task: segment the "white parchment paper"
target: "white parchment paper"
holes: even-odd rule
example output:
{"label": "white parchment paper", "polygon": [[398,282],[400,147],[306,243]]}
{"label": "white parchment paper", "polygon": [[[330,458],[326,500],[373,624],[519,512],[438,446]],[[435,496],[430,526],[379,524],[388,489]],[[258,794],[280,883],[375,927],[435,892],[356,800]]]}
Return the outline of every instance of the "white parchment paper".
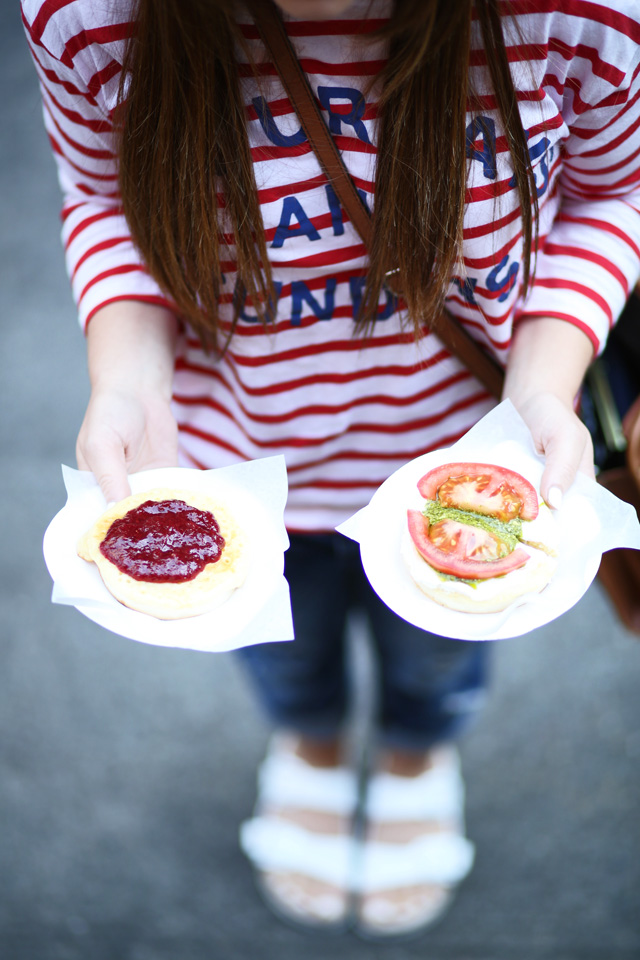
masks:
{"label": "white parchment paper", "polygon": [[76,553],[76,543],[106,509],[104,497],[92,474],[63,466],[62,471],[68,499],[63,509],[54,517],[44,536],[43,549],[46,564],[53,580],[52,602],[72,605],[90,619],[111,631],[131,639],[149,644],[205,651],[225,651],[262,642],[292,640],[294,635],[288,585],[283,575],[284,553],[290,543],[282,519],[287,496],[287,478],[284,457],[275,456],[208,471],[175,467],[143,471],[129,477],[132,494],[161,487],[204,492],[226,503],[243,526],[249,540],[250,566],[245,583],[222,605],[205,615],[173,621],[164,621],[129,609],[118,602],[105,587],[96,565],[82,560]]}
{"label": "white parchment paper", "polygon": [[415,584],[402,561],[400,547],[408,508],[421,509],[424,502],[417,490],[417,481],[429,470],[448,461],[493,463],[516,470],[539,489],[545,460],[536,453],[530,432],[510,401],[504,401],[492,410],[455,444],[417,458],[396,471],[374,494],[369,504],[338,527],[340,533],[359,542],[364,570],[374,590],[391,609],[410,623],[436,634],[467,640],[494,640],[522,635],[553,620],[571,608],[585,593],[597,573],[602,555],[606,550],[621,547],[640,549],[640,525],[634,508],[581,473],[565,496],[556,517],[559,529],[559,565],[551,583],[539,594],[527,595],[504,611],[494,614],[470,614],[451,611],[429,599]]}

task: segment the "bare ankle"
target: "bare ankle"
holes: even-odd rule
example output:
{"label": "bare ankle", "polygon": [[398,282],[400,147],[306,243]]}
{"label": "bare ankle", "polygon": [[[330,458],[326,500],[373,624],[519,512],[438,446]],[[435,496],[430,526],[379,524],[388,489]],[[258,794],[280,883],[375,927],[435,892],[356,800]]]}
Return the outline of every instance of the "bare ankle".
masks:
{"label": "bare ankle", "polygon": [[381,758],[381,766],[384,771],[402,777],[417,777],[433,766],[430,753],[426,751],[415,751],[395,749],[391,749],[384,752]]}
{"label": "bare ankle", "polygon": [[340,765],[342,749],[340,740],[336,738],[328,740],[317,740],[300,736],[295,751],[296,755],[312,766],[322,768],[336,767]]}

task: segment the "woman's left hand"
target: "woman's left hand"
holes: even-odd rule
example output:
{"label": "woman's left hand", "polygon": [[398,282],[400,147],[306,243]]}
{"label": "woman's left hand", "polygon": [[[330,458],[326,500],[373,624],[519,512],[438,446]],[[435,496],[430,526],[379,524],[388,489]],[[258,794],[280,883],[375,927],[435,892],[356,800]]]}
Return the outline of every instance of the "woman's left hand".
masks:
{"label": "woman's left hand", "polygon": [[575,400],[587,368],[593,357],[593,344],[580,329],[564,320],[545,317],[535,317],[524,320],[516,327],[506,375],[503,397],[511,400],[530,430],[537,450],[546,460],[541,486],[541,494],[550,507],[558,508],[562,498],[573,482],[579,470],[594,479],[593,450],[590,434],[575,412]]}
{"label": "woman's left hand", "polygon": [[559,508],[563,493],[569,489],[578,470],[595,479],[591,436],[572,408],[552,392],[542,392],[533,395],[519,404],[518,410],[531,432],[537,452],[543,455],[546,461],[541,484],[541,493],[547,503],[554,508]]}

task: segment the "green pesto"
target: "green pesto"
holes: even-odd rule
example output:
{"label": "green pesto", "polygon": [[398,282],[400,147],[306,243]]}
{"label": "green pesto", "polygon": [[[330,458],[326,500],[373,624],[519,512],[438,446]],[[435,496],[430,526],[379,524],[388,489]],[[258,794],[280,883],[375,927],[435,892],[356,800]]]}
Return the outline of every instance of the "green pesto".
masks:
{"label": "green pesto", "polygon": [[446,574],[432,568],[437,575],[441,580],[446,580],[460,582],[467,584],[472,588],[476,588],[481,581],[477,579],[467,579],[454,576],[455,575]]}
{"label": "green pesto", "polygon": [[522,535],[522,520],[518,518],[505,522],[493,516],[486,516],[476,513],[442,505],[439,501],[427,500],[423,509],[423,514],[432,525],[442,520],[452,520],[479,528],[496,536],[506,544],[510,553],[515,550]]}

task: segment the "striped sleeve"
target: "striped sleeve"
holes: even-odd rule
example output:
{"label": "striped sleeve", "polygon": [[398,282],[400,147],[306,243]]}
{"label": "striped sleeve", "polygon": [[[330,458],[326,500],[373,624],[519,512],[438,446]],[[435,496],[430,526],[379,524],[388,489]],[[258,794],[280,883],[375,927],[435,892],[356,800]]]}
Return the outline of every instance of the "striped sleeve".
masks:
{"label": "striped sleeve", "polygon": [[[28,42],[38,74],[43,100],[44,123],[52,149],[63,194],[62,235],[67,267],[81,323],[84,328],[97,309],[115,300],[134,299],[171,306],[148,273],[132,241],[122,210],[117,181],[117,162],[112,115],[116,102],[121,66],[117,58],[132,26],[127,22],[117,22],[104,26],[86,25],[82,18],[82,5],[68,0],[22,1],[22,15]],[[64,37],[57,27],[60,14],[65,16]]]}
{"label": "striped sleeve", "polygon": [[634,4],[621,0],[605,6],[584,0],[566,4],[565,22],[572,33],[571,49],[558,45],[555,57],[549,57],[545,85],[556,97],[563,96],[562,113],[568,132],[562,144],[561,209],[538,255],[535,280],[532,291],[515,319],[537,315],[559,317],[576,325],[591,339],[596,353],[603,348],[608,331],[617,318],[640,273],[640,19]]}

